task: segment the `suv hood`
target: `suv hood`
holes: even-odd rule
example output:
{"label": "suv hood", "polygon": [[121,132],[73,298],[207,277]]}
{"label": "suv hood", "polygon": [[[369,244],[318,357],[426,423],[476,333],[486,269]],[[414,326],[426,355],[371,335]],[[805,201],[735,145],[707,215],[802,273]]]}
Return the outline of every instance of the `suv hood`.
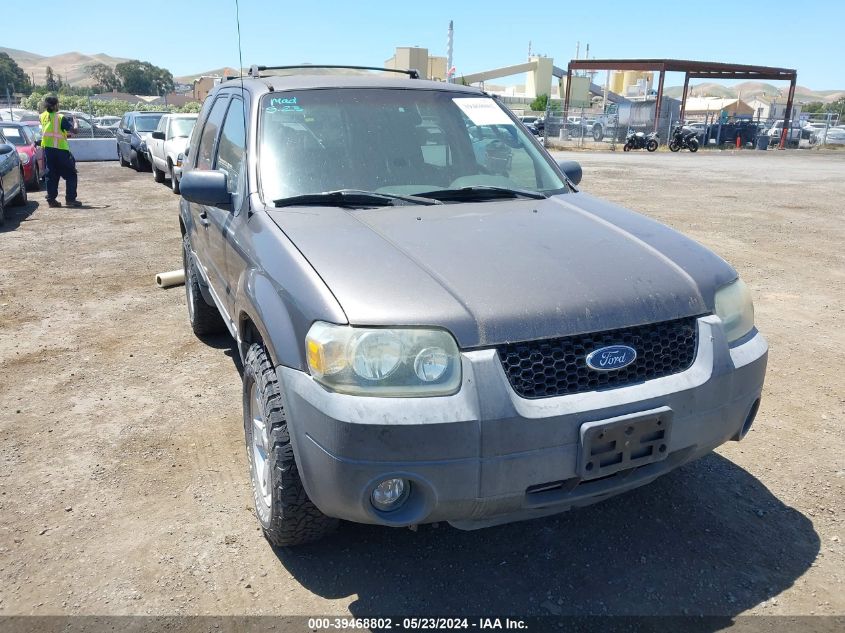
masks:
{"label": "suv hood", "polygon": [[737,277],[735,271],[720,258],[697,243],[650,219],[579,192],[540,200],[518,200],[354,210],[322,207],[269,209],[268,213],[303,253],[337,299],[352,325],[423,325],[444,327],[453,333],[462,349],[605,330],[712,312],[714,290]]}

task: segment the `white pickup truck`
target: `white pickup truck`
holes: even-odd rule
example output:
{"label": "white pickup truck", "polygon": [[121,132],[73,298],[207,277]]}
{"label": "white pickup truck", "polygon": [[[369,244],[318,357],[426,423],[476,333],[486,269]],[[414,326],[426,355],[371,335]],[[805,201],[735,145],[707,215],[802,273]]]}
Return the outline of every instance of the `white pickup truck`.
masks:
{"label": "white pickup truck", "polygon": [[197,114],[167,114],[161,118],[157,127],[147,142],[147,150],[155,181],[160,183],[169,177],[173,193],[180,193],[179,183],[181,176],[181,156],[184,151],[197,119]]}

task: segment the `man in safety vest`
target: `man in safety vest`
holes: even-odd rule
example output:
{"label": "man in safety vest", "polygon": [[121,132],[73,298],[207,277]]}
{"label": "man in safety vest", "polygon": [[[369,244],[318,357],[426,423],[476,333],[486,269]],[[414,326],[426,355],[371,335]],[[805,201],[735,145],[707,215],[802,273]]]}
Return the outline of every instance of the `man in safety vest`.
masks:
{"label": "man in safety vest", "polygon": [[42,129],[42,145],[44,152],[47,171],[46,177],[47,191],[47,202],[50,207],[62,207],[61,203],[57,200],[59,179],[64,177],[66,189],[66,206],[71,207],[79,207],[83,204],[77,200],[77,173],[75,165],[75,160],[70,152],[67,140],[68,132],[75,131],[73,124],[69,119],[58,113],[58,99],[54,96],[46,96],[43,102],[44,112],[39,116]]}

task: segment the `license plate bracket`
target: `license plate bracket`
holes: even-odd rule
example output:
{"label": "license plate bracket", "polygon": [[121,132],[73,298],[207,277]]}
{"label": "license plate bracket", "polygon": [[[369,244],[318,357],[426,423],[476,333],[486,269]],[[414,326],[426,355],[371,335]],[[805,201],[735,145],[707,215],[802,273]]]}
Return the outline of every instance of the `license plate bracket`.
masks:
{"label": "license plate bracket", "polygon": [[672,425],[672,411],[667,406],[655,410],[582,424],[580,428],[580,445],[578,469],[578,476],[585,481],[607,476],[617,472],[660,461],[667,458]]}

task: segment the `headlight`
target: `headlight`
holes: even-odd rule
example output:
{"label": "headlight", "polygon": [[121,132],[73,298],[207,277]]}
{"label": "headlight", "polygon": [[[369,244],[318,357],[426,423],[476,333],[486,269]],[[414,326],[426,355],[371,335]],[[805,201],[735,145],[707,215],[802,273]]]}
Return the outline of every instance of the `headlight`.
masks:
{"label": "headlight", "polygon": [[715,298],[715,310],[717,315],[722,321],[726,339],[731,343],[745,336],[754,326],[754,309],[749,289],[741,279],[738,279],[716,291]]}
{"label": "headlight", "polygon": [[27,154],[23,152],[18,152],[18,156],[22,165],[27,165],[30,161],[30,156]]}
{"label": "headlight", "polygon": [[317,322],[311,328],[306,338],[306,352],[309,369],[313,377],[327,387],[340,393],[389,397],[410,397],[448,395],[459,390],[461,379],[461,362],[457,344],[450,334],[441,330],[409,328],[357,328]]}

